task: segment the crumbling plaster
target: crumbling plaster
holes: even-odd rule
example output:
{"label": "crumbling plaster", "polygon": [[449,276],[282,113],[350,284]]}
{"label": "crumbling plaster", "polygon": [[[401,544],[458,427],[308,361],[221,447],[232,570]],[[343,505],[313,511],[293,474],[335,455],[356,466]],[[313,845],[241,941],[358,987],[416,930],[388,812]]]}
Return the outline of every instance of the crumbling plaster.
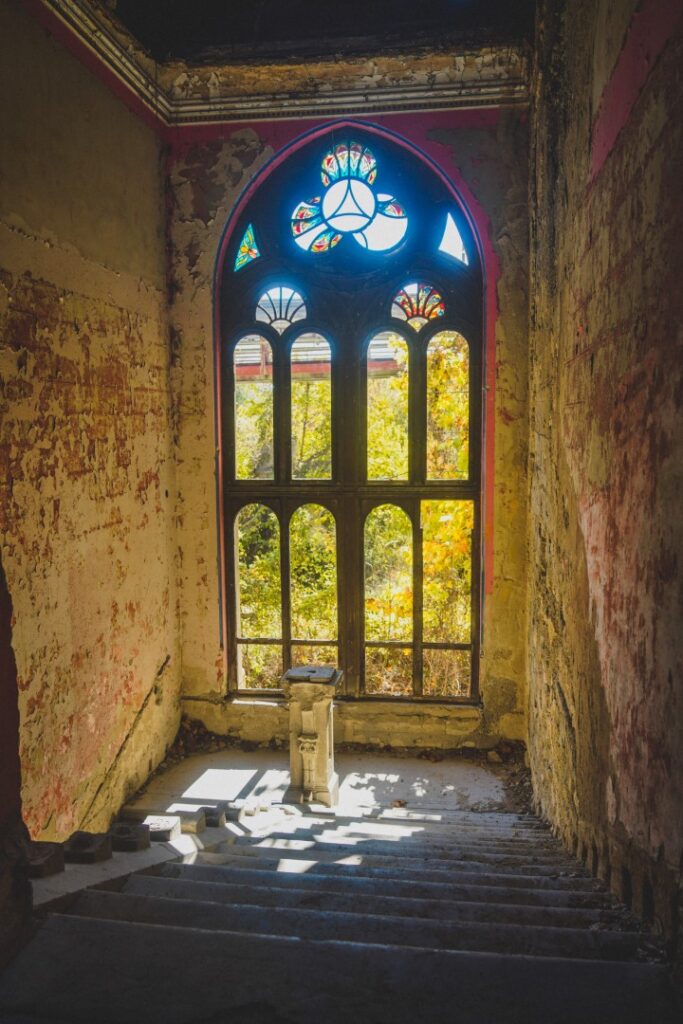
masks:
{"label": "crumbling plaster", "polygon": [[[540,22],[539,62],[534,89],[531,278],[529,605],[530,757],[537,803],[567,841],[625,897],[632,887],[636,908],[648,915],[653,889],[656,915],[665,928],[672,928],[683,846],[683,664],[681,660],[683,443],[680,422],[683,387],[680,191],[683,133],[680,116],[683,57],[682,19],[651,69],[635,105],[613,132],[616,140],[596,178],[591,179],[591,133],[600,109],[594,102],[594,80],[621,74],[614,33],[604,33],[604,12],[585,0],[568,0],[561,11],[546,3]],[[634,4],[623,2],[616,22],[627,23]]]}
{"label": "crumbling plaster", "polygon": [[[527,346],[527,131],[523,110],[496,111],[384,116],[372,119],[422,148],[462,190],[480,214],[480,226],[490,251],[489,286],[494,292],[490,306],[495,342],[491,382],[495,391],[495,470],[493,478],[494,525],[491,571],[486,601],[481,708],[404,707],[394,704],[340,703],[337,714],[337,736],[344,741],[443,747],[494,745],[500,737],[525,738],[525,587],[527,419],[526,394]],[[265,123],[217,128],[211,138],[176,145],[169,164],[168,193],[170,215],[173,360],[172,376],[177,409],[178,537],[180,564],[184,710],[216,731],[261,740],[286,736],[286,718],[276,702],[228,702],[217,600],[220,589],[215,466],[213,292],[214,263],[224,227],[241,192],[275,153],[312,126],[312,122]]]}
{"label": "crumbling plaster", "polygon": [[18,669],[23,812],[33,836],[64,838],[77,827],[101,828],[162,757],[177,728],[179,668],[173,527],[174,482],[167,332],[162,154],[158,139],[32,19],[17,0],[1,0],[0,15],[2,105],[0,119],[0,544],[14,611],[12,641]]}

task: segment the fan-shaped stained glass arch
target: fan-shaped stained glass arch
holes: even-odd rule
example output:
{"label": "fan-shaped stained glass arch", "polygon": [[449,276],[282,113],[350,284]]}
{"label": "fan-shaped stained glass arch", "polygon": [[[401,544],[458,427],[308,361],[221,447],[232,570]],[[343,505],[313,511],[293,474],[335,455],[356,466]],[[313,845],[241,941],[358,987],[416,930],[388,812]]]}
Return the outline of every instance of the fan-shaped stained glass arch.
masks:
{"label": "fan-shaped stained glass arch", "polygon": [[445,316],[445,304],[440,293],[431,285],[419,282],[413,282],[408,284],[397,293],[392,302],[391,315],[396,318],[406,321],[413,329],[418,330],[431,319]]}
{"label": "fan-shaped stained glass arch", "polygon": [[234,266],[236,272],[249,263],[259,258],[261,254],[255,239],[253,224],[249,224],[243,236],[238,248]]}
{"label": "fan-shaped stained glass arch", "polygon": [[307,315],[305,303],[301,295],[291,288],[283,286],[275,286],[262,294],[257,304],[254,318],[258,321],[270,324],[280,335],[293,323],[305,319]]}
{"label": "fan-shaped stained glass arch", "polygon": [[291,227],[295,242],[303,251],[324,252],[334,248],[345,235],[351,235],[362,248],[380,252],[392,250],[404,239],[408,226],[408,218],[405,208],[396,198],[387,193],[376,193],[372,187],[378,174],[376,159],[370,149],[357,142],[340,143],[327,153],[322,162],[321,178],[325,190],[322,195],[299,203],[292,214]]}

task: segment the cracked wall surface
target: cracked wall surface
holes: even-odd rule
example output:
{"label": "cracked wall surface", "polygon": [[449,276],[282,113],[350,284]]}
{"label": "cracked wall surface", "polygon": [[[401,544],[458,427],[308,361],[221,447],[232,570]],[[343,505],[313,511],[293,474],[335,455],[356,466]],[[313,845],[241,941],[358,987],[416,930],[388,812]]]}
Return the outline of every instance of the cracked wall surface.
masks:
{"label": "cracked wall surface", "polygon": [[[653,16],[654,36],[643,21],[629,23],[634,6],[569,0],[558,9],[546,3],[540,22],[538,69],[534,89],[531,275],[529,609],[530,753],[537,803],[572,847],[624,897],[632,887],[636,908],[648,917],[654,891],[655,915],[666,929],[673,929],[675,897],[683,852],[683,663],[681,654],[683,526],[683,430],[683,304],[679,278],[683,257],[680,192],[683,41],[681,18],[658,53],[651,39],[663,40],[655,4],[642,4],[638,17]],[[608,88],[613,100],[608,137],[616,139],[602,166],[590,156],[602,104],[594,99]],[[634,73],[643,79],[639,94],[633,92]]]}
{"label": "cracked wall surface", "polygon": [[[482,222],[496,267],[489,267],[495,335],[495,424],[494,532],[492,550],[492,588],[486,599],[480,708],[419,706],[406,709],[396,704],[339,703],[336,729],[339,740],[412,746],[493,746],[500,737],[520,739],[525,737],[526,487],[527,439],[527,131],[524,110],[382,116],[372,119],[423,149],[482,211]],[[227,701],[224,652],[219,633],[218,529],[215,479],[213,293],[214,265],[224,227],[241,192],[270,158],[313,124],[309,122],[266,123],[218,128],[213,139],[178,144],[170,157],[168,186],[170,216],[173,361],[172,377],[178,415],[178,541],[180,562],[184,708],[216,731],[262,741],[287,735],[285,716],[278,704]]]}
{"label": "cracked wall surface", "polygon": [[174,482],[167,329],[162,154],[157,138],[33,21],[17,0],[1,0],[0,37],[7,42],[0,68],[3,98],[0,135],[0,544],[14,611],[12,641],[18,669],[24,818],[34,836],[66,838],[77,827],[102,828],[130,791],[140,785],[164,753],[177,728],[179,668],[173,527]]}

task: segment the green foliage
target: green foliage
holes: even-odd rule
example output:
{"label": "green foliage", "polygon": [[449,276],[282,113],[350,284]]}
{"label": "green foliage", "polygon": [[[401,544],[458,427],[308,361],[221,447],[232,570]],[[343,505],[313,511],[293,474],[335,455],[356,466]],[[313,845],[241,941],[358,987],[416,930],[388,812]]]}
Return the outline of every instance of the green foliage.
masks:
{"label": "green foliage", "polygon": [[337,584],[336,561],[336,534],[334,516],[320,505],[308,504],[297,509],[290,520],[290,556],[292,637],[313,640],[330,640],[337,638]]}
{"label": "green foliage", "polygon": [[413,632],[412,525],[406,513],[395,505],[383,505],[372,510],[366,519],[364,532],[365,588],[365,639],[370,640],[412,640]]}
{"label": "green foliage", "polygon": [[[474,506],[472,501],[425,500],[420,503],[424,576],[423,601],[423,635],[425,642],[470,643],[471,545]],[[292,661],[335,662],[337,647],[315,647],[315,641],[337,639],[337,585],[335,521],[331,512],[311,503],[294,512],[289,529],[292,636],[312,643],[292,648]],[[364,526],[365,640],[413,642],[413,529],[408,515],[396,506],[384,505],[371,511]],[[429,348],[427,393],[428,473],[429,479],[466,479],[468,471],[469,371],[467,343],[457,333],[445,331],[436,336]],[[282,636],[279,529],[276,515],[263,505],[250,505],[241,511],[238,520],[240,636],[253,639]],[[368,478],[406,480],[408,471],[408,353],[406,344],[398,338],[394,347],[394,365],[391,372],[368,377]],[[292,383],[292,475],[299,479],[325,479],[331,476],[331,391],[329,378],[297,378]],[[264,479],[273,477],[273,433],[272,388],[266,369],[266,379],[236,384],[237,474],[240,479]],[[412,648],[366,649],[366,690],[375,693],[411,694],[412,690]],[[424,651],[424,692],[436,696],[469,693],[470,665],[468,651],[428,650]],[[240,645],[245,686],[274,687],[282,670],[280,645]]]}
{"label": "green foliage", "polygon": [[292,476],[296,479],[329,479],[331,475],[331,385],[329,379],[295,379],[292,383],[292,407],[291,411],[292,447]]}
{"label": "green foliage", "polygon": [[237,521],[238,557],[238,610],[239,614],[238,635],[247,638],[275,638],[281,636],[280,565],[279,526],[275,513],[262,504],[251,504],[241,509]]}
{"label": "green foliage", "polygon": [[429,345],[427,361],[427,475],[429,479],[466,479],[468,475],[469,440],[469,355],[467,343],[462,336],[454,332],[441,332],[433,338]]}
{"label": "green foliage", "polygon": [[367,477],[372,480],[399,480],[408,478],[408,404],[409,400],[408,349],[406,343],[398,336],[392,336],[395,368],[389,375],[372,374],[369,370],[367,384]]}
{"label": "green foliage", "polygon": [[236,459],[236,475],[238,479],[273,479],[274,473],[273,444],[273,406],[272,385],[269,379],[255,381],[238,381],[235,389],[236,431],[235,443]]}

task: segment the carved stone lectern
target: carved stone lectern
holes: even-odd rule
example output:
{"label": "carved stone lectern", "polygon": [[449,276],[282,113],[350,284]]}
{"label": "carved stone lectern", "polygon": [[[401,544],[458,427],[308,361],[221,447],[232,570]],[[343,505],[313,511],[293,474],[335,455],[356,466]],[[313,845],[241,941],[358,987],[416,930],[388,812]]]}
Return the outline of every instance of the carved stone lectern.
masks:
{"label": "carved stone lectern", "polygon": [[284,803],[318,802],[328,806],[336,804],[338,797],[338,777],[334,768],[333,715],[333,699],[336,686],[343,676],[339,669],[317,666],[303,666],[290,669],[282,676],[281,684],[289,705],[290,766],[290,785],[284,797]]}

